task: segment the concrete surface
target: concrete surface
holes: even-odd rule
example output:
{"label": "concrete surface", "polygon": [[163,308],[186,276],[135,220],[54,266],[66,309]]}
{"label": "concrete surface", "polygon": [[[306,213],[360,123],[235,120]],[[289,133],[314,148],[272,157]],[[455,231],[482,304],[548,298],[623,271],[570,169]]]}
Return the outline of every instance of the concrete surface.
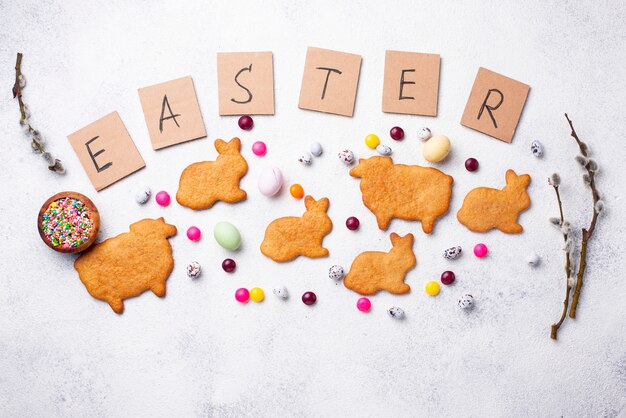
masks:
{"label": "concrete surface", "polygon": [[[1,0],[0,5],[0,78],[4,93],[0,102],[2,254],[0,260],[0,416],[224,416],[449,416],[614,417],[626,414],[626,282],[623,274],[626,98],[626,7],[620,1],[510,2],[407,1],[395,2],[215,2],[115,1],[105,2]],[[88,294],[72,267],[73,257],[56,254],[43,245],[35,230],[36,211],[48,195],[68,189],[87,193],[102,211],[101,240],[125,231],[130,223],[147,216],[162,216],[179,227],[180,234],[172,240],[176,262],[164,300],[149,293],[128,301],[121,317]],[[424,236],[418,224],[394,221],[387,233],[377,230],[373,216],[362,205],[358,184],[334,156],[340,148],[351,147],[359,157],[372,154],[361,142],[366,133],[377,132],[393,149],[396,163],[423,163],[415,131],[424,124],[453,138],[453,153],[440,168],[456,177],[451,212],[438,222],[433,236]],[[546,220],[558,213],[555,198],[545,179],[554,171],[561,172],[566,215],[578,229],[590,221],[590,196],[572,159],[576,153],[563,114],[567,110],[601,166],[598,183],[608,206],[590,246],[589,269],[577,320],[564,323],[558,343],[549,339],[549,327],[559,316],[564,290],[562,239]],[[308,194],[330,197],[334,231],[324,240],[332,256],[277,265],[258,252],[266,224],[276,217],[302,214],[304,205],[284,192],[274,200],[262,197],[255,186],[259,171],[269,165],[280,165],[288,182],[301,182]],[[250,195],[246,202],[195,213],[173,204],[164,210],[153,202],[140,208],[133,195],[143,185],[175,192],[181,170],[192,161],[215,158],[212,140],[240,135],[251,170],[241,183]],[[216,86],[216,51],[274,51],[276,116],[256,118],[252,132],[239,131],[234,117],[218,117]],[[348,268],[355,255],[367,249],[388,250],[388,232],[415,232],[418,266],[406,278],[413,289],[407,296],[375,295],[369,315],[355,310],[356,295],[326,277],[328,267],[336,262]],[[100,193],[95,193],[65,136],[113,110],[119,111],[148,167]],[[192,74],[209,137],[156,152],[151,150],[136,88]],[[297,104],[306,47],[310,45],[362,54],[363,64],[354,119],[299,110]],[[380,111],[385,49],[441,53],[442,59],[439,117],[433,118],[384,114]],[[510,146],[460,126],[459,121],[479,65],[528,83],[532,88],[516,137]],[[507,167],[532,175],[532,208],[520,217],[526,232],[518,236],[470,234],[454,217],[466,192],[479,185],[501,187]],[[20,133],[17,104],[10,96],[16,51],[24,51],[25,97],[37,126],[69,169],[65,177],[51,174]],[[240,228],[244,241],[235,275],[225,274],[218,266],[227,255],[210,237],[213,224],[228,219]],[[447,268],[457,272],[457,282],[434,299],[423,293],[424,284]],[[263,286],[268,297],[263,304],[237,305],[232,294],[240,286]],[[321,142],[326,152],[307,169],[295,161],[296,154],[314,140]],[[477,305],[472,313],[459,312],[455,301],[466,292],[474,295]],[[194,259],[202,264],[205,274],[195,282],[185,276],[185,265]],[[444,261],[442,250],[460,244],[467,252],[454,263]],[[474,259],[470,248],[482,240],[492,250],[487,260]],[[250,145],[256,139],[266,140],[270,152],[262,159],[251,154]],[[183,233],[191,223],[202,227],[204,239],[191,244]],[[404,126],[408,138],[395,144],[385,134],[394,125]],[[285,303],[271,295],[272,286],[283,283],[293,296]],[[393,321],[384,311],[393,304],[406,309],[406,321]],[[542,141],[546,149],[543,159],[535,159],[528,149],[533,138]],[[318,304],[308,308],[298,300],[305,289],[317,292]],[[480,171],[467,174],[462,162],[471,155],[480,160]],[[362,221],[359,232],[349,232],[342,224],[352,214]],[[531,270],[525,261],[531,251],[543,256],[542,266]]]}

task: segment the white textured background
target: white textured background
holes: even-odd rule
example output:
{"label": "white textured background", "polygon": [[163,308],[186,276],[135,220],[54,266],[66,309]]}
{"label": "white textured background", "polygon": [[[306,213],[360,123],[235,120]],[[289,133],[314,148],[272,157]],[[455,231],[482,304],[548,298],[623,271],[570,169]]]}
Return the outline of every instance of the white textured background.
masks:
{"label": "white textured background", "polygon": [[[82,1],[0,1],[1,158],[0,416],[525,416],[610,417],[626,415],[626,282],[623,274],[626,98],[626,8],[621,1],[508,2],[488,3],[448,1],[356,2],[220,2],[111,1],[98,5]],[[87,193],[101,210],[101,239],[126,231],[129,224],[146,216],[162,216],[180,228],[172,242],[176,263],[163,300],[149,293],[126,302],[126,312],[120,316],[88,294],[72,267],[73,257],[55,253],[43,245],[35,229],[37,209],[49,195],[67,189]],[[454,151],[440,168],[456,177],[451,212],[438,222],[433,236],[424,236],[418,224],[394,221],[387,233],[377,230],[373,216],[362,206],[358,184],[334,156],[341,147],[350,147],[361,157],[373,154],[361,142],[366,133],[377,132],[393,149],[396,163],[423,163],[415,131],[424,124],[451,137]],[[564,290],[562,237],[546,223],[557,211],[555,196],[544,179],[559,170],[566,215],[577,228],[589,223],[591,198],[572,159],[577,151],[562,115],[567,110],[601,166],[598,182],[608,207],[590,247],[589,267],[577,321],[566,321],[557,343],[549,339],[549,325],[559,317]],[[274,164],[316,197],[329,196],[335,229],[324,241],[332,256],[277,265],[258,251],[265,225],[276,217],[302,214],[303,204],[284,193],[272,200],[259,195],[255,179],[262,168]],[[136,205],[133,193],[143,185],[175,192],[181,170],[192,161],[215,158],[212,140],[240,135],[251,170],[241,183],[250,195],[246,202],[195,213],[179,206]],[[216,51],[274,51],[276,116],[256,118],[252,132],[239,131],[234,117],[218,117],[216,85]],[[388,232],[415,233],[418,265],[406,278],[414,290],[406,296],[376,295],[369,315],[355,310],[357,295],[327,279],[327,267],[335,262],[348,267],[355,255],[367,249],[389,249]],[[112,111],[118,110],[148,167],[98,194],[93,190],[65,136]],[[156,152],[151,149],[136,88],[192,74],[209,137]],[[354,119],[299,110],[297,104],[306,49],[309,45],[362,54],[363,61]],[[385,48],[442,54],[439,116],[435,118],[383,114],[380,109]],[[511,146],[460,126],[459,120],[479,65],[531,84],[531,92],[514,141]],[[520,217],[526,232],[518,236],[470,234],[454,217],[466,192],[479,185],[502,186],[507,167],[532,175],[532,207]],[[17,102],[10,97],[16,51],[24,51],[25,97],[37,126],[69,169],[65,177],[51,174],[20,133]],[[244,241],[235,275],[224,274],[219,265],[228,254],[212,240],[211,228],[218,220],[230,220],[240,228]],[[458,281],[433,299],[424,293],[423,285],[446,269],[455,270]],[[233,300],[235,288],[262,286],[268,295],[265,303],[241,306]],[[313,141],[322,142],[326,153],[309,168],[300,166],[294,156]],[[471,314],[457,310],[456,301],[466,291],[474,295],[478,306]],[[453,264],[440,257],[443,248],[461,244],[467,252]],[[191,282],[183,269],[194,259],[205,269],[201,279]],[[190,243],[183,233],[191,223],[200,226],[205,236],[199,243]],[[476,260],[469,249],[480,240],[492,250],[487,260]],[[408,131],[405,141],[393,144],[385,133],[396,124]],[[384,311],[393,304],[405,308],[408,317],[402,322],[389,319]],[[272,286],[285,283],[293,297],[284,303],[271,294]],[[270,150],[264,159],[253,156],[249,145],[261,138]],[[547,151],[542,159],[533,158],[528,148],[533,138],[542,141]],[[298,300],[305,289],[317,292],[318,304],[309,308]],[[471,155],[482,163],[478,173],[466,173],[462,162]],[[353,234],[342,225],[348,215],[360,217],[361,229]],[[544,258],[540,268],[532,270],[524,260],[534,250]]]}

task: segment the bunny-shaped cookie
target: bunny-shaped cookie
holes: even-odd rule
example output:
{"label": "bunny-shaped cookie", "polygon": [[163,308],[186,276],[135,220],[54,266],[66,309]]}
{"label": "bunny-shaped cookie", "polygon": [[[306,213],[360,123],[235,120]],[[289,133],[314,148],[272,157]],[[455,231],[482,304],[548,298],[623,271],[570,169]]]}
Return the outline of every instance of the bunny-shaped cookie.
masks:
{"label": "bunny-shaped cookie", "polygon": [[245,191],[239,188],[239,181],[246,174],[248,167],[246,160],[240,154],[241,143],[239,138],[234,138],[228,142],[218,139],[214,143],[219,155],[215,161],[208,161],[198,162],[190,165],[182,172],[176,197],[178,203],[195,210],[211,208],[216,201],[223,201],[227,203],[235,203],[246,199],[247,195]]}
{"label": "bunny-shaped cookie", "polygon": [[412,249],[414,238],[410,233],[402,237],[395,233],[390,233],[392,248],[388,253],[375,251],[367,251],[358,255],[353,262],[343,284],[348,288],[362,295],[371,295],[382,289],[394,294],[402,294],[410,292],[410,286],[404,283],[407,272],[416,265],[416,259]]}
{"label": "bunny-shaped cookie", "polygon": [[485,187],[481,187],[471,190],[465,197],[463,204],[457,215],[458,221],[473,232],[486,232],[495,228],[503,232],[511,234],[523,232],[523,228],[518,222],[519,214],[530,206],[531,201],[526,189],[531,179],[528,174],[518,175],[510,168],[506,173],[506,186],[501,190]]}
{"label": "bunny-shaped cookie", "polygon": [[265,236],[260,248],[263,254],[277,262],[284,262],[292,260],[300,255],[312,258],[326,257],[329,253],[322,245],[323,238],[332,230],[332,222],[326,213],[329,205],[329,201],[326,197],[316,201],[312,196],[306,196],[304,201],[306,210],[302,217],[287,217],[279,218],[271,222],[266,229]]}

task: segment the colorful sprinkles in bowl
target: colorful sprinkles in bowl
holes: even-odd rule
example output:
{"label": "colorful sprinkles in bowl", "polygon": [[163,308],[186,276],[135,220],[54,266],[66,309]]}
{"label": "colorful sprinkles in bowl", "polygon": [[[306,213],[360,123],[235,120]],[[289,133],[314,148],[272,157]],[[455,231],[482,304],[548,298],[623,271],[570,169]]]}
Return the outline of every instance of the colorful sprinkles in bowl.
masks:
{"label": "colorful sprinkles in bowl", "polygon": [[54,247],[58,247],[66,249],[79,247],[88,241],[94,229],[94,222],[92,213],[86,205],[81,200],[71,197],[62,197],[50,203],[50,204],[42,216],[41,229],[46,240]]}

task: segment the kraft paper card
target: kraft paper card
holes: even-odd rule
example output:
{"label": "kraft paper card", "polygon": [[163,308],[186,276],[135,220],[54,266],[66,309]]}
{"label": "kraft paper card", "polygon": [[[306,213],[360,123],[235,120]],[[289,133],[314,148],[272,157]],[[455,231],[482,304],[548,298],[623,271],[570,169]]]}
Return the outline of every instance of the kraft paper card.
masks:
{"label": "kraft paper card", "polygon": [[525,84],[489,70],[481,67],[478,72],[461,120],[462,125],[486,134],[508,143],[511,143],[528,95],[530,87]]}
{"label": "kraft paper card", "polygon": [[219,112],[220,115],[274,115],[274,96],[273,57],[272,52],[236,52],[234,53],[217,53],[217,61]]}
{"label": "kraft paper card", "polygon": [[430,54],[387,50],[385,56],[385,63],[382,108],[382,112],[429,116],[437,116],[438,101],[440,66],[440,56],[436,54]]}
{"label": "kraft paper card", "polygon": [[361,62],[361,56],[353,54],[317,48],[308,47],[299,100],[299,108],[352,117],[353,115],[359,78]]}
{"label": "kraft paper card", "polygon": [[138,90],[139,95],[152,145],[155,150],[195,139],[206,137],[206,131],[198,103],[192,78],[189,76],[139,89]]}
{"label": "kraft paper card", "polygon": [[95,189],[99,191],[144,167],[145,164],[118,113],[113,112],[68,136],[69,140],[83,167]]}

